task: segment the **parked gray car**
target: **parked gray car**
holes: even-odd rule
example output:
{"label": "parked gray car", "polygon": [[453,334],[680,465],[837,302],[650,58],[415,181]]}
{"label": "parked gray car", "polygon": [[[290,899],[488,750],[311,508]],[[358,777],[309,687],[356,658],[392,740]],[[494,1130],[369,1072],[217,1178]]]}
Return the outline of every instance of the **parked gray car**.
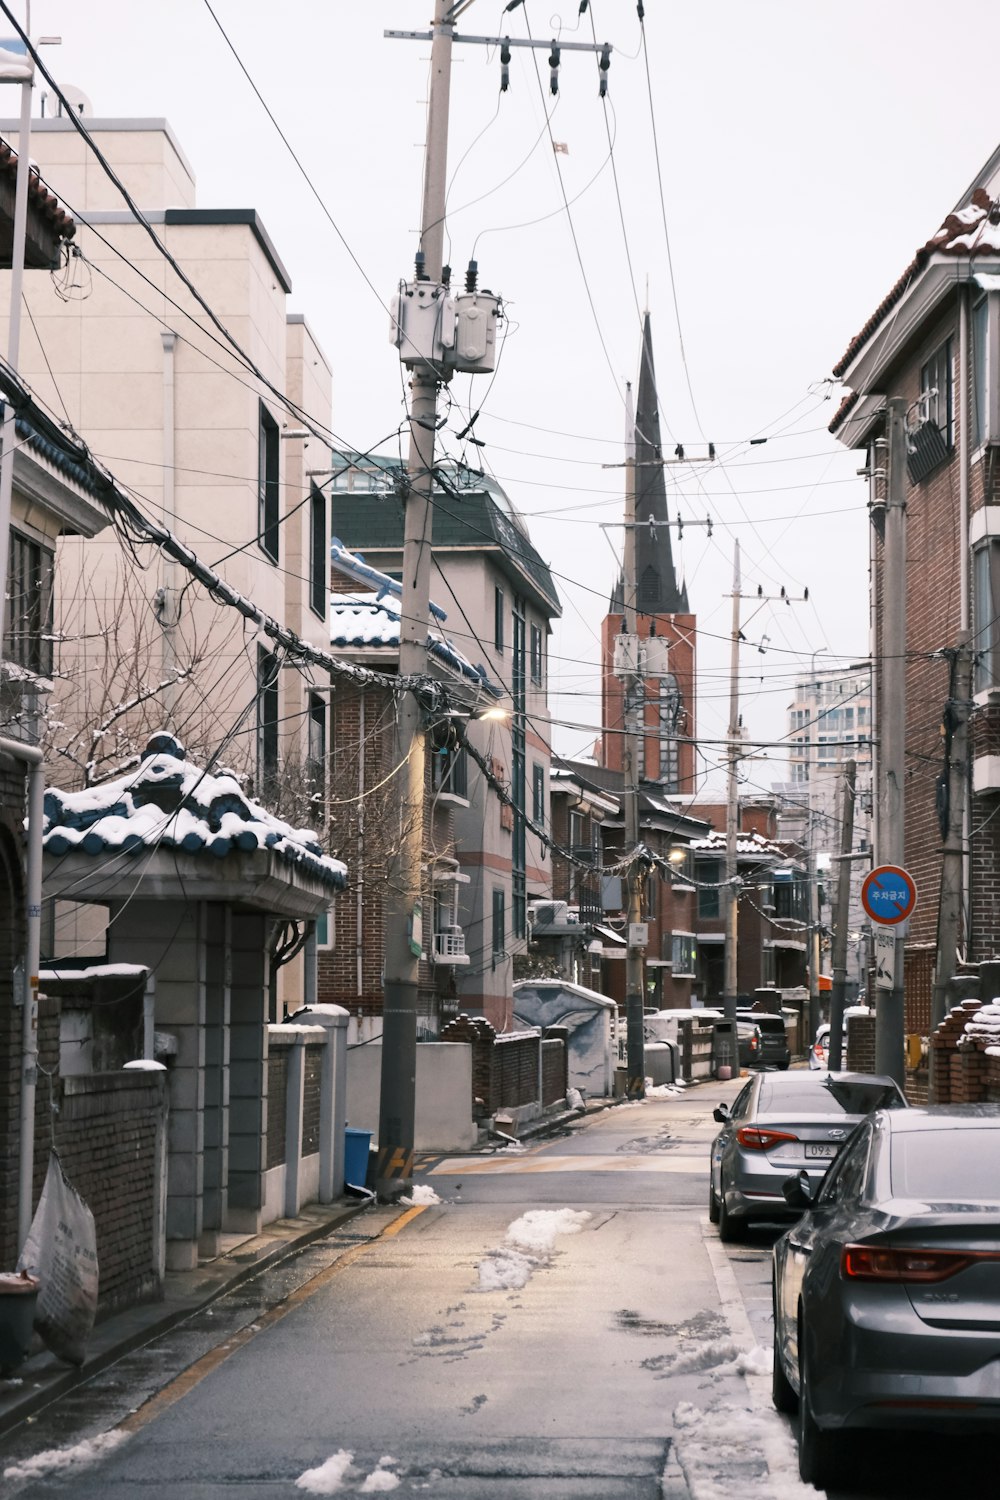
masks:
{"label": "parked gray car", "polygon": [[802,1169],[816,1187],[856,1126],[869,1112],[881,1108],[905,1108],[905,1100],[891,1077],[852,1073],[831,1074],[798,1070],[786,1072],[761,1072],[750,1079],[731,1106],[718,1105],[713,1117],[723,1126],[713,1142],[710,1163],[709,1215],[723,1241],[740,1240],[752,1220],[782,1220],[796,1215],[783,1195],[783,1183]]}
{"label": "parked gray car", "polygon": [[798,1411],[800,1476],[822,1488],[839,1483],[851,1459],[844,1428],[911,1428],[920,1432],[1000,1429],[1000,1105],[973,1105],[880,1111],[862,1123],[816,1194],[804,1178],[790,1179],[786,1191],[791,1208],[805,1214],[774,1246],[774,1405],[782,1412]]}

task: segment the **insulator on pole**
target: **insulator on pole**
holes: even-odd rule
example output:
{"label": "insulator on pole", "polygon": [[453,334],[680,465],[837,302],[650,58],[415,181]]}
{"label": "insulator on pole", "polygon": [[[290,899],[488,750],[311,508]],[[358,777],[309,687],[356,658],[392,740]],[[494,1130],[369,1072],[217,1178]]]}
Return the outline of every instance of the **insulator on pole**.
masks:
{"label": "insulator on pole", "polygon": [[550,69],[550,92],[554,95],[558,94],[559,84],[558,77],[558,73],[561,57],[560,49],[553,40],[549,61]]}

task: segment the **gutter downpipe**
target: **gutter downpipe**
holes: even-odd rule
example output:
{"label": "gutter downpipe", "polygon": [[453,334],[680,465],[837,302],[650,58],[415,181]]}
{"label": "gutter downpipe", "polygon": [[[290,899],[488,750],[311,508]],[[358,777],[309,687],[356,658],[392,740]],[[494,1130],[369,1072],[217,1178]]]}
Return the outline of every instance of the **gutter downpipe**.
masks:
{"label": "gutter downpipe", "polygon": [[42,852],[44,777],[43,756],[39,747],[0,737],[0,752],[22,761],[28,765],[28,845],[26,879],[26,943],[23,989],[19,1002],[22,1008],[22,1043],[19,1144],[18,1215],[18,1251],[23,1246],[31,1226],[33,1202],[33,1181],[37,1063],[38,973],[39,968],[42,888]]}

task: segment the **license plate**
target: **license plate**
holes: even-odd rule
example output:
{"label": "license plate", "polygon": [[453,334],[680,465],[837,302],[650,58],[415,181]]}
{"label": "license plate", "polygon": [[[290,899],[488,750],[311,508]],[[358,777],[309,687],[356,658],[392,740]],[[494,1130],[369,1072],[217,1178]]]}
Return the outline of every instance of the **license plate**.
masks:
{"label": "license plate", "polygon": [[806,1143],[805,1148],[805,1155],[807,1159],[832,1159],[837,1155],[839,1148],[836,1144],[818,1144]]}

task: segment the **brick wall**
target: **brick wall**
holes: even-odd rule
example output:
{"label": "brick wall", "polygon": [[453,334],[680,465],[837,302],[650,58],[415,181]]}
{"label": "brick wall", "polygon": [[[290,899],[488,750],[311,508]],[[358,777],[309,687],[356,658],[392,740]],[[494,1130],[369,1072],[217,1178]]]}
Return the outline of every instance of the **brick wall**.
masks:
{"label": "brick wall", "polygon": [[[483,1100],[483,1113],[493,1115],[506,1108],[515,1108],[536,1103],[548,1104],[565,1097],[567,1072],[564,1028],[549,1028],[550,1041],[545,1045],[539,1032],[522,1032],[498,1036],[486,1019],[462,1014],[442,1028],[441,1041],[469,1043],[473,1050],[472,1087],[473,1097]],[[543,1099],[539,1102],[539,1051],[541,1047],[543,1062]],[[545,1062],[547,1044],[552,1060]],[[556,1047],[562,1055],[556,1060]]]}
{"label": "brick wall", "polygon": [[[566,1039],[569,1033],[563,1028],[550,1028],[546,1031],[542,1044],[542,1105],[546,1108],[565,1098],[567,1093],[567,1056]],[[564,1034],[561,1036],[552,1034],[557,1030]]]}
{"label": "brick wall", "polygon": [[848,1016],[847,1021],[847,1040],[845,1068],[850,1071],[875,1073],[876,1021],[875,1016]]}
{"label": "brick wall", "polygon": [[303,1127],[302,1156],[317,1153],[320,1147],[321,1080],[323,1059],[325,1048],[319,1045],[307,1045],[304,1069]]}
{"label": "brick wall", "polygon": [[286,1146],[285,1137],[288,1057],[286,1048],[275,1045],[272,1041],[267,1060],[267,1133],[265,1166],[267,1170],[286,1164]]}

